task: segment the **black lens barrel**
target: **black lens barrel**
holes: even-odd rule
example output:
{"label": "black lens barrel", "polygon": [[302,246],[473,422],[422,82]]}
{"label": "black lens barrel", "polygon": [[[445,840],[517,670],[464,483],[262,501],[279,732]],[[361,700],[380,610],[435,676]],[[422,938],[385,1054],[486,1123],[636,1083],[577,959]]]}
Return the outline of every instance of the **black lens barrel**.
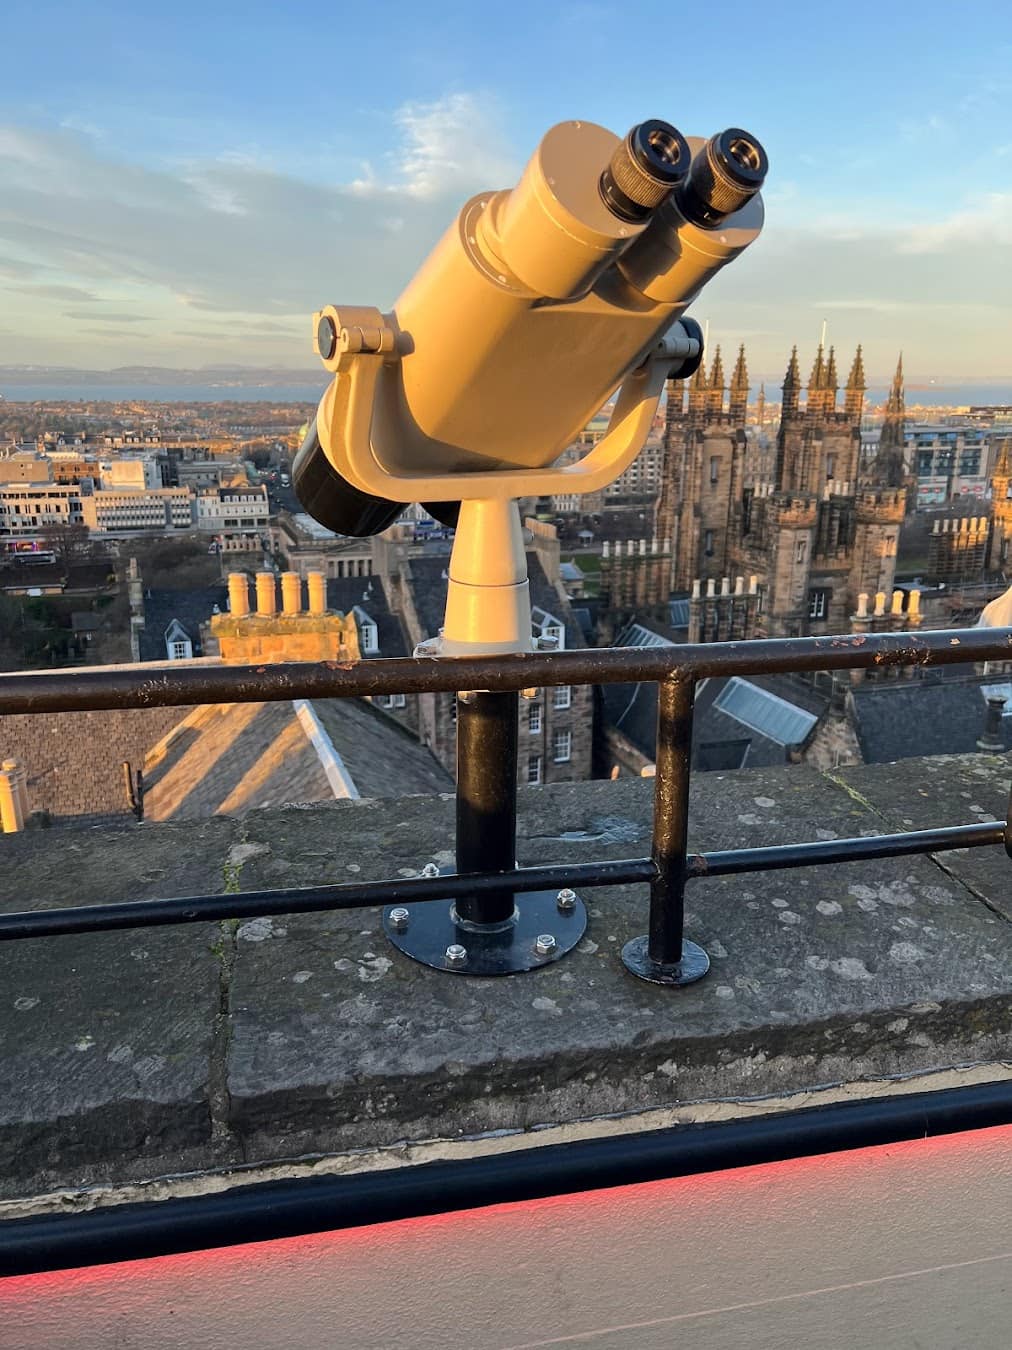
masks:
{"label": "black lens barrel", "polygon": [[687,143],[679,131],[668,123],[655,118],[635,125],[616,149],[608,166],[600,180],[600,193],[613,214],[632,223],[642,222],[675,189],[689,171],[691,156]]}
{"label": "black lens barrel", "polygon": [[739,128],[729,128],[710,139],[694,158],[688,174],[677,189],[676,202],[683,215],[693,222],[712,229],[747,203],[761,189],[768,170],[768,158],[760,142],[750,133]]}

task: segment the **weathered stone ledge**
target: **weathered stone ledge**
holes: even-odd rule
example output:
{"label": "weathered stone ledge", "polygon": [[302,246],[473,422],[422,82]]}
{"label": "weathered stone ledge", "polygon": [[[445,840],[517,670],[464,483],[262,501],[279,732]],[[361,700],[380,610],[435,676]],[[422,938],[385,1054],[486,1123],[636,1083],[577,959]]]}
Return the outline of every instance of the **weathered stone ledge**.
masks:
{"label": "weathered stone ledge", "polygon": [[[691,883],[688,932],[712,954],[712,975],[689,990],[665,991],[633,981],[619,964],[620,945],[646,928],[645,888],[615,887],[589,893],[589,935],[572,957],[528,976],[492,981],[438,975],[407,961],[384,942],[375,910],[6,943],[0,1028],[0,1195],[8,1197],[371,1148],[408,1140],[463,1137],[718,1100],[744,1099],[1012,1059],[1012,865],[1001,849],[979,850]],[[0,905],[18,909],[400,875],[452,858],[452,798],[420,798],[257,812],[245,818],[5,836]],[[978,755],[818,773],[801,767],[694,778],[692,847],[710,849],[1004,818],[1012,758]],[[522,863],[640,856],[648,850],[652,784],[626,780],[534,789],[521,794],[520,857]]]}

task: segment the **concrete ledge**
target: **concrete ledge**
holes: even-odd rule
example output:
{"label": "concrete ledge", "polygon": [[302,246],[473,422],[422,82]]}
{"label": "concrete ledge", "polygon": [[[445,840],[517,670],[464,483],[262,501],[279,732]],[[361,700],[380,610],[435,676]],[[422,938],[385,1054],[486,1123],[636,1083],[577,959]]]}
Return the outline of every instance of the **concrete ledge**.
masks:
{"label": "concrete ledge", "polygon": [[[7,994],[0,1003],[0,1165],[5,1196],[379,1147],[405,1140],[462,1137],[719,1100],[745,1099],[1012,1059],[1012,930],[1009,926],[1012,864],[998,849],[691,883],[688,932],[714,959],[709,979],[684,991],[665,991],[634,982],[617,959],[622,942],[646,929],[645,888],[610,888],[590,894],[589,936],[572,957],[528,976],[492,981],[438,974],[412,964],[386,945],[374,910],[4,945]],[[11,837],[2,843],[4,909],[407,874],[452,858],[453,799],[443,796],[257,812],[243,819]],[[1012,768],[1010,757],[969,756],[820,774],[801,767],[694,778],[692,847],[709,849],[1003,818]],[[643,855],[648,850],[652,784],[626,780],[532,789],[521,795],[522,863]]]}

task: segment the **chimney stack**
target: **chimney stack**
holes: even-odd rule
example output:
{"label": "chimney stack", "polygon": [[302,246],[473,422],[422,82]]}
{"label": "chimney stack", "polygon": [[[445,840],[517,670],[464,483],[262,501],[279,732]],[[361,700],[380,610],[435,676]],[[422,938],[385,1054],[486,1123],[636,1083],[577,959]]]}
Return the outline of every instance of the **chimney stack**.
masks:
{"label": "chimney stack", "polygon": [[248,581],[245,573],[229,573],[228,578],[229,610],[231,615],[236,618],[242,617],[249,614],[249,598]]}
{"label": "chimney stack", "polygon": [[308,585],[309,611],[310,615],[319,616],[326,613],[326,582],[323,574],[319,572],[309,572],[307,579]]}
{"label": "chimney stack", "polygon": [[276,586],[274,573],[263,571],[256,574],[256,605],[258,615],[270,617],[276,614]]}
{"label": "chimney stack", "polygon": [[301,611],[301,577],[297,572],[287,571],[281,574],[283,613],[287,616],[298,615]]}

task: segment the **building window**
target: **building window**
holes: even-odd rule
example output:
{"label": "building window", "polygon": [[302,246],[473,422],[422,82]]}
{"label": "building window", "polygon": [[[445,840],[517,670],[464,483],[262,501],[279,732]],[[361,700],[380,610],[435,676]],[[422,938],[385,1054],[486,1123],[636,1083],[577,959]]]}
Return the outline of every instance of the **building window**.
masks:
{"label": "building window", "polygon": [[798,539],[795,544],[795,563],[802,564],[806,561],[807,543],[806,539]]}
{"label": "building window", "polygon": [[542,759],[540,755],[532,755],[528,757],[527,770],[527,782],[531,785],[540,785],[542,780]]}
{"label": "building window", "polygon": [[188,659],[190,654],[189,649],[190,645],[188,641],[183,641],[177,640],[170,643],[170,659],[175,660],[179,660]]}
{"label": "building window", "polygon": [[553,754],[554,762],[561,763],[571,761],[571,747],[572,735],[570,730],[555,730],[553,737]]}
{"label": "building window", "polygon": [[556,650],[562,650],[564,647],[564,629],[558,624],[551,623],[545,625],[542,629],[542,636],[550,642],[554,640],[556,646]]}
{"label": "building window", "polygon": [[375,624],[369,621],[359,620],[361,650],[363,654],[374,654],[379,651],[378,638],[378,630]]}
{"label": "building window", "polygon": [[824,588],[817,588],[809,591],[809,602],[808,617],[812,620],[822,620],[826,618],[832,592]]}
{"label": "building window", "polygon": [[767,589],[765,585],[759,584],[756,588],[756,614],[760,615],[764,613],[765,607]]}
{"label": "building window", "polygon": [[714,550],[714,531],[709,529],[704,532],[704,552],[705,556],[709,557],[713,556]]}
{"label": "building window", "polygon": [[719,480],[720,460],[719,456],[711,456],[709,460],[709,476],[711,484],[717,484]]}
{"label": "building window", "polygon": [[540,734],[542,727],[542,709],[540,704],[533,703],[529,706],[528,715],[528,728],[530,734]]}
{"label": "building window", "polygon": [[571,686],[559,686],[554,689],[553,700],[553,707],[558,710],[567,709],[571,706]]}

